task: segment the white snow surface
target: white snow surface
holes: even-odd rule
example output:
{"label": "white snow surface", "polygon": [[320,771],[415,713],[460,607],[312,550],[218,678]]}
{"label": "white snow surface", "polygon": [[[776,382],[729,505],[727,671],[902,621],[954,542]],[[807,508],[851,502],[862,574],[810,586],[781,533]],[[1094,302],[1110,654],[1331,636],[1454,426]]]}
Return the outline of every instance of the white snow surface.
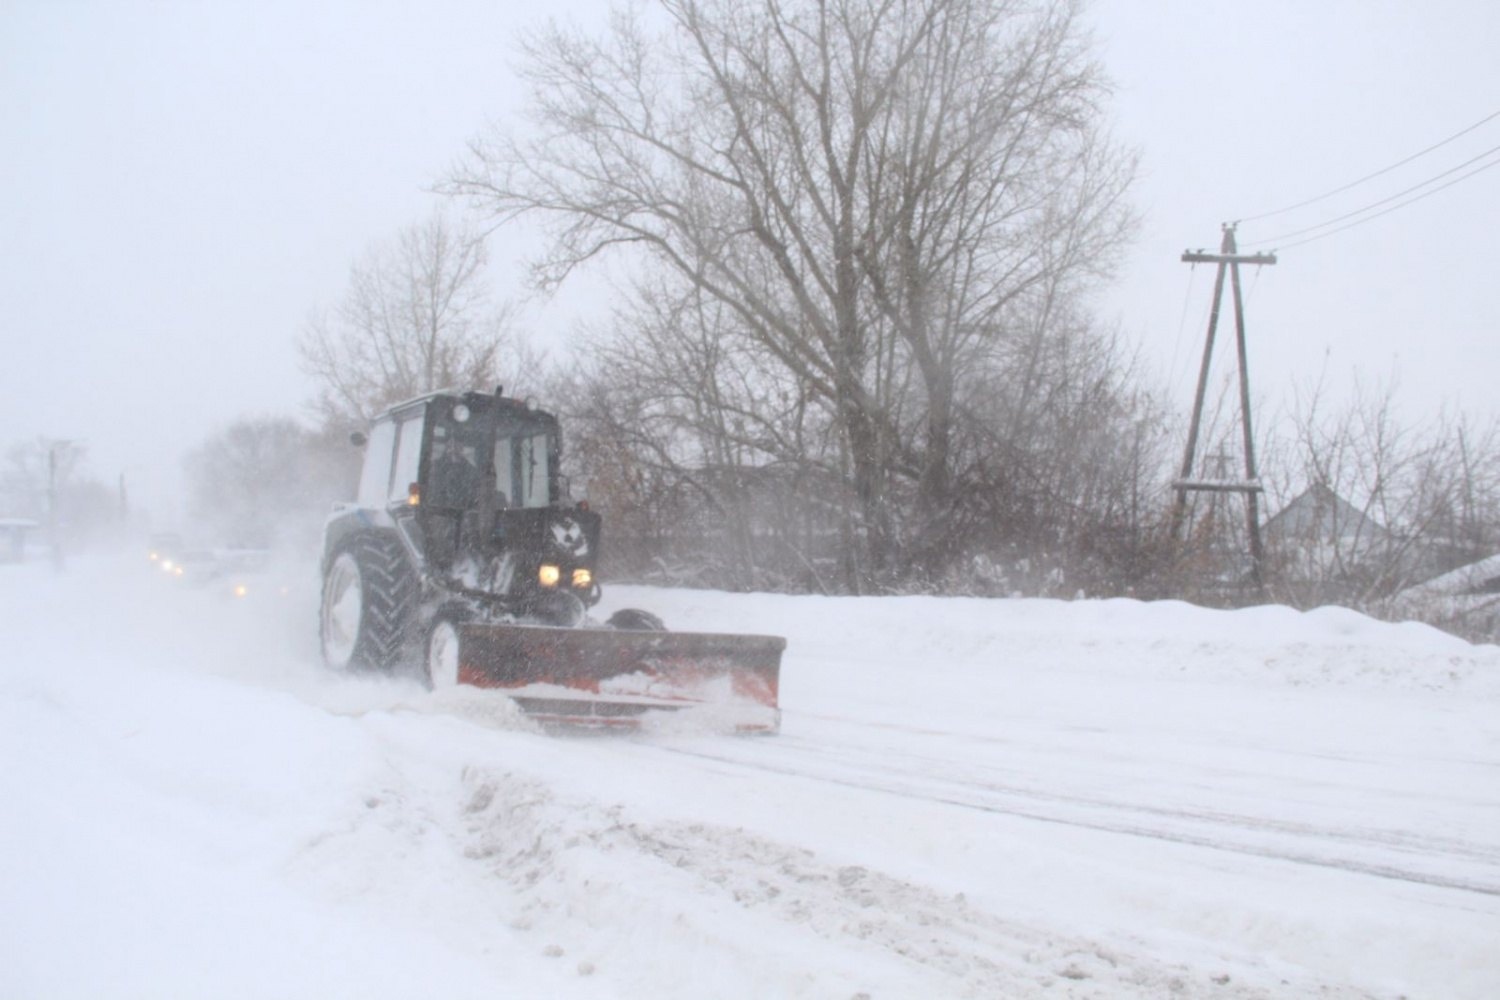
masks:
{"label": "white snow surface", "polygon": [[797,597],[608,587],[601,611],[644,606],[680,629],[785,634],[780,736],[732,737],[708,711],[629,736],[557,737],[536,731],[498,694],[468,689],[433,695],[413,679],[334,675],[317,662],[315,568],[281,567],[287,593],[179,589],[134,557],[0,568],[0,998],[823,997],[1473,997],[1500,997],[1500,648],[1467,644],[1424,626],[1383,624],[1342,609],[1212,611],[1172,602]]}

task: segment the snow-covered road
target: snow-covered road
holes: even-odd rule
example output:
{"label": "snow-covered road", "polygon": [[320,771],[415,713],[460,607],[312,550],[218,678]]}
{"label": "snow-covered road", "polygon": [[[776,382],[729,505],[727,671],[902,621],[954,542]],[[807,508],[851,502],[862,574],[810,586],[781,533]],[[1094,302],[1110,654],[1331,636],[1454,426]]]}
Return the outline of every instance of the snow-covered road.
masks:
{"label": "snow-covered road", "polygon": [[1211,612],[1175,603],[800,598],[612,588],[603,607],[646,606],[679,627],[786,634],[781,736],[737,739],[682,719],[630,738],[542,736],[490,691],[427,692],[411,681],[332,676],[316,663],[314,571],[302,564],[281,572],[288,593],[180,591],[133,559],[76,561],[60,576],[41,566],[0,566],[0,942],[0,997],[1161,997],[1496,997],[1500,983],[1500,648],[1470,646],[1420,625],[1386,626],[1343,610]]}

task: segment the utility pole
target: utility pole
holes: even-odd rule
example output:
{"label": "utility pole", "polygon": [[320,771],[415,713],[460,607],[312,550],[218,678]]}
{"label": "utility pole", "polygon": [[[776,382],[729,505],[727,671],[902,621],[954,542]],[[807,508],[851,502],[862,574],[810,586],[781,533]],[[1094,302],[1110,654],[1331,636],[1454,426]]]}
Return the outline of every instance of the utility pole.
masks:
{"label": "utility pole", "polygon": [[57,480],[58,449],[71,447],[74,442],[66,440],[53,440],[48,447],[48,507],[49,539],[53,568],[60,571],[64,568],[64,559],[59,530]]}
{"label": "utility pole", "polygon": [[[1251,582],[1258,591],[1263,589],[1263,551],[1259,520],[1259,496],[1263,491],[1256,466],[1252,427],[1243,300],[1239,268],[1241,264],[1274,265],[1277,261],[1274,254],[1240,255],[1237,249],[1234,224],[1224,224],[1220,253],[1186,251],[1180,260],[1187,263],[1215,263],[1217,267],[1214,295],[1184,457],[1179,478],[1172,484],[1176,494],[1171,523],[1173,541],[1180,541],[1185,520],[1188,492],[1241,493],[1245,495],[1251,564]],[[1194,470],[1208,379],[1223,296],[1226,272],[1230,278],[1237,337],[1239,389],[1244,458],[1244,477],[1241,481],[1225,478],[1194,478]]]}

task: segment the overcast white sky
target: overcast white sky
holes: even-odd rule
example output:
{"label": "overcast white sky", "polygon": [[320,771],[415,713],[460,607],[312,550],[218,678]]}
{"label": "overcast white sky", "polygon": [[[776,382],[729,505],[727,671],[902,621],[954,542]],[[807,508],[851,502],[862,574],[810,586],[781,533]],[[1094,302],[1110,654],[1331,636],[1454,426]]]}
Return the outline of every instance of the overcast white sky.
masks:
{"label": "overcast white sky", "polygon": [[[508,67],[515,29],[550,12],[599,19],[605,0],[565,0],[538,7],[460,0],[405,4],[141,3],[0,0],[0,447],[41,435],[85,441],[92,473],[108,480],[124,472],[135,495],[163,509],[185,450],[241,414],[302,412],[313,390],[298,371],[294,342],[310,309],[340,297],[350,264],[368,245],[425,216],[434,199],[424,191],[489,119],[504,119],[517,99]],[[1164,3],[1099,0],[1093,10],[1101,57],[1119,87],[1113,113],[1119,137],[1142,150],[1142,235],[1101,306],[1189,403],[1213,274],[1178,262],[1184,248],[1217,245],[1220,223],[1296,203],[1399,160],[1500,109],[1500,5],[1480,0],[1415,3],[1198,0]],[[1247,278],[1252,380],[1270,412],[1291,382],[1327,368],[1331,385],[1399,372],[1408,404],[1419,413],[1450,404],[1494,414],[1497,314],[1490,235],[1500,207],[1500,170],[1489,171],[1370,224],[1282,253],[1280,265]],[[1299,212],[1241,226],[1241,245],[1316,223],[1380,199],[1500,145],[1500,119],[1405,168]],[[568,309],[533,311],[541,341],[564,334]],[[511,253],[495,245],[497,294],[517,292]]]}

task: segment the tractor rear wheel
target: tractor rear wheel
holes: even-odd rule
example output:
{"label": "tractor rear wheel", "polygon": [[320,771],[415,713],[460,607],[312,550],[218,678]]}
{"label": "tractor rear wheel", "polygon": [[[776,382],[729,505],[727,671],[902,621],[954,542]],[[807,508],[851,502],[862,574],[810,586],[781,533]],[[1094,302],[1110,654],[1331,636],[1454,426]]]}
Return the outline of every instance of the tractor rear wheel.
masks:
{"label": "tractor rear wheel", "polygon": [[324,580],[320,618],[320,636],[325,663],[334,668],[367,668],[387,670],[399,664],[406,646],[409,628],[417,605],[418,584],[396,539],[362,535],[340,550],[330,564]]}

